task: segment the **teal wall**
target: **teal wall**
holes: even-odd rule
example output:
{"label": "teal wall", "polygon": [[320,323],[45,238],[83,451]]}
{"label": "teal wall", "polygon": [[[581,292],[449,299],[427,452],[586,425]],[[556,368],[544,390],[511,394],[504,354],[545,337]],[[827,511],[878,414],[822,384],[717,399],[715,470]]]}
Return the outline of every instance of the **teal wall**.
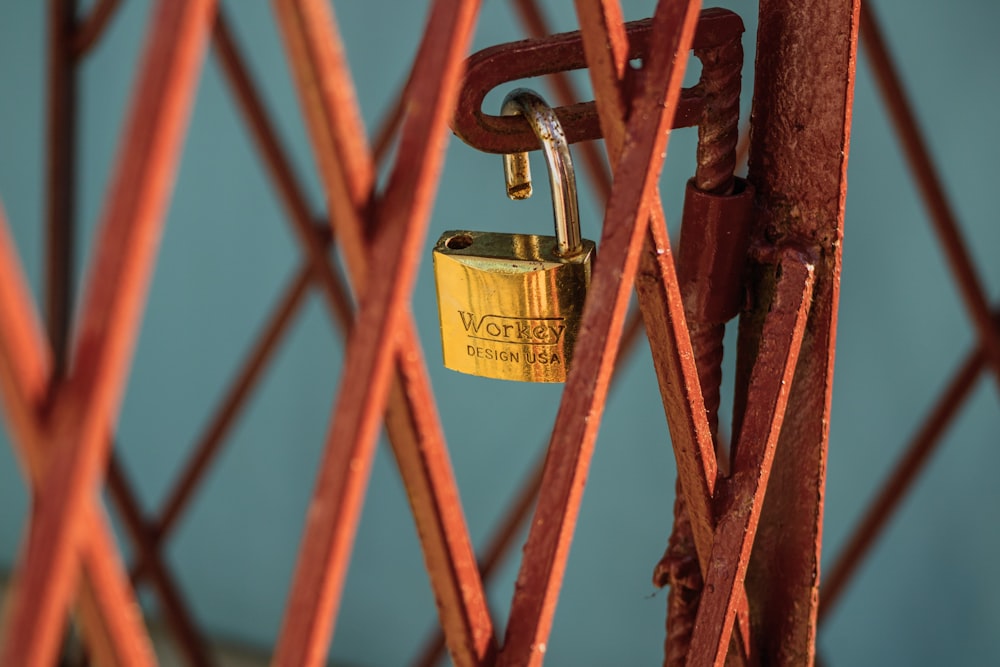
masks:
{"label": "teal wall", "polygon": [[[118,433],[121,456],[150,512],[158,506],[262,322],[299,264],[297,247],[211,54],[201,81]],[[828,565],[916,426],[975,339],[879,101],[862,52],[856,89],[827,496],[824,566]],[[203,626],[219,636],[267,647],[278,630],[341,362],[340,341],[314,292],[167,550],[168,559]],[[1000,502],[1000,419],[997,384],[982,379],[920,482],[819,637],[828,665],[979,665],[992,661],[1000,617],[1000,535],[993,512]],[[670,527],[675,471],[648,349],[641,345],[607,406],[548,654],[551,665],[656,664],[661,658],[665,596],[649,583]],[[877,6],[924,125],[992,301],[1000,295],[1000,229],[992,202],[999,131],[997,123],[1000,4],[980,1],[952,10],[948,3],[881,1]],[[441,368],[430,262],[421,268],[413,304],[472,536],[481,545],[540,450],[558,405],[560,387],[502,383],[457,375]],[[372,666],[406,664],[435,620],[434,606],[404,494],[387,447],[379,449],[331,655],[335,660]],[[44,3],[4,1],[0,15],[0,195],[36,295],[42,282],[45,52]],[[129,0],[81,74],[79,205],[83,235],[89,240],[99,214],[151,3]],[[337,10],[368,128],[374,127],[404,76],[420,34],[426,2],[337,2]],[[550,226],[547,195],[517,205],[503,197],[499,161],[452,139],[428,238],[454,227],[536,232]],[[324,200],[268,2],[224,2],[317,212]],[[0,570],[13,566],[23,534],[28,496],[9,448],[0,442]],[[681,130],[672,137],[662,188],[669,222],[676,228],[683,182],[693,171],[694,132]],[[485,1],[474,48],[522,37],[505,2]],[[496,614],[505,617],[518,564],[511,558],[488,591]],[[753,3],[730,2],[748,21],[746,82],[750,81],[755,28]],[[600,213],[583,185],[584,235],[599,239]],[[548,1],[562,31],[575,28],[570,2]],[[625,2],[628,19],[650,15],[653,2]],[[78,249],[81,268],[91,251],[86,242]]]}

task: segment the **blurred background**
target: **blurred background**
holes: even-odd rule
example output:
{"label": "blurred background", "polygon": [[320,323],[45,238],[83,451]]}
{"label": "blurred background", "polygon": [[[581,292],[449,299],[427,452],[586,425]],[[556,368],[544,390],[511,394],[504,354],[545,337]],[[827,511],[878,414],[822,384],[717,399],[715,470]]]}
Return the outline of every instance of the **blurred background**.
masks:
{"label": "blurred background", "polygon": [[[149,514],[160,508],[181,466],[272,309],[300,265],[298,246],[211,51],[201,80],[117,436],[119,455]],[[824,567],[833,562],[851,529],[960,362],[977,345],[974,334],[874,86],[865,50],[860,50],[853,122],[825,518]],[[213,637],[266,653],[277,635],[341,366],[341,341],[318,293],[313,289],[171,540],[165,555],[201,627]],[[996,381],[984,374],[945,436],[937,454],[820,632],[819,645],[827,665],[977,665],[993,662],[1000,617],[1000,534],[994,514],[1000,503],[1000,407]],[[547,656],[550,665],[660,664],[666,596],[649,581],[671,528],[675,469],[647,344],[637,347],[605,412]],[[546,444],[562,388],[499,382],[451,373],[442,368],[430,251],[434,239],[449,227],[550,234],[552,212],[545,188],[529,202],[510,202],[504,197],[500,160],[451,138],[413,305],[473,541],[480,547]],[[1000,5],[991,2],[933,3],[882,0],[875,5],[992,304],[1000,297],[1000,230],[992,199],[1000,127],[997,123]],[[414,659],[437,617],[407,501],[389,448],[379,447],[331,653],[334,664],[403,665]],[[43,272],[46,69],[45,3],[7,1],[0,4],[0,195],[36,296]],[[127,0],[82,70],[79,84],[78,269],[83,276],[150,12],[149,0]],[[373,132],[404,82],[422,30],[428,2],[371,1],[334,3],[367,126]],[[324,210],[324,199],[271,8],[264,0],[222,2],[317,214]],[[0,449],[0,573],[10,573],[23,540],[30,497],[4,434]],[[668,223],[676,237],[684,183],[694,171],[695,130],[679,130],[672,136],[661,185]],[[508,2],[485,0],[473,49],[525,37]],[[751,101],[756,2],[718,2],[741,14],[746,23],[743,122]],[[519,558],[512,554],[487,590],[499,624],[508,611]],[[598,240],[602,210],[581,178],[584,236]],[[571,2],[552,0],[542,3],[557,32],[577,28]],[[650,16],[655,2],[623,1],[628,20]],[[727,362],[722,424],[729,424],[732,358]],[[486,99],[497,110],[506,88]]]}

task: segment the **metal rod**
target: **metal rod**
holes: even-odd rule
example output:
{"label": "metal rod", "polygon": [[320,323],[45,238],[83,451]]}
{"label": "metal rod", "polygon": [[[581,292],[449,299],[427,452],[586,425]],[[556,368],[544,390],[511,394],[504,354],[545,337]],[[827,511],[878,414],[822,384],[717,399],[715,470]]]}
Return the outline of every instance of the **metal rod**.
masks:
{"label": "metal rod", "polygon": [[[739,107],[743,58],[742,32],[738,32],[728,41],[708,49],[695,49],[695,54],[703,64],[699,86],[705,99],[698,127],[697,165],[692,183],[686,193],[676,267],[707,419],[716,452],[720,451],[718,429],[725,323],[737,315],[745,295],[741,274],[745,258],[749,216],[731,216],[724,228],[718,228],[706,217],[710,209],[697,207],[694,202],[711,201],[700,193],[709,193],[715,203],[730,201],[735,187],[736,146],[739,133]],[[654,570],[654,583],[669,585],[663,667],[683,667],[687,660],[703,581],[693,530],[682,486],[678,483],[674,504],[674,523],[664,555]],[[714,246],[714,253],[721,253],[721,243],[707,240],[713,233],[724,234],[730,239],[742,238],[745,242],[736,257],[725,256],[725,265],[715,265],[702,250],[706,245]],[[732,307],[710,313],[694,305],[713,298]],[[728,463],[719,459],[718,466],[723,469]]]}
{"label": "metal rod", "polygon": [[139,508],[138,499],[116,457],[111,457],[107,472],[107,486],[137,550],[147,567],[169,624],[182,651],[191,666],[206,667],[212,664],[206,643],[191,615],[187,604],[169,571],[162,561],[158,549],[158,545],[149,529],[149,524]]}
{"label": "metal rod", "polygon": [[89,52],[97,43],[103,35],[114,15],[120,7],[121,0],[97,0],[94,4],[86,18],[78,23],[70,45],[72,52],[76,58],[81,58]]}
{"label": "metal rod", "polygon": [[704,100],[701,118],[698,123],[698,144],[696,160],[695,184],[700,191],[726,196],[733,192],[739,133],[739,113],[741,86],[741,71],[743,62],[742,31],[727,41],[711,48],[696,49],[695,54],[703,65],[699,84]]}
{"label": "metal rod", "polygon": [[405,116],[405,101],[410,95],[409,88],[410,82],[408,78],[384,112],[372,142],[372,160],[377,164],[383,163],[396,136]]}
{"label": "metal rod", "polygon": [[53,349],[54,377],[61,378],[65,370],[67,358],[67,343],[73,298],[75,193],[77,76],[72,44],[78,0],[49,0],[48,41],[47,113],[46,216],[47,221],[45,307],[48,335]]}

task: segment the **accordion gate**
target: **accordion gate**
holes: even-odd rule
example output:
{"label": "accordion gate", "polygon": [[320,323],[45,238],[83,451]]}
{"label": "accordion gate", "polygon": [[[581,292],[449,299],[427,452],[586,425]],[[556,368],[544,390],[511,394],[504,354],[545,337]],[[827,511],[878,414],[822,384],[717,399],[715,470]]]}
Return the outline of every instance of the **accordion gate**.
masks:
{"label": "accordion gate", "polygon": [[[211,665],[210,655],[162,556],[163,547],[309,288],[315,287],[348,337],[343,372],[273,664],[322,664],[326,657],[380,425],[384,420],[414,513],[448,651],[457,665],[542,663],[596,434],[616,364],[646,327],[671,434],[682,496],[706,587],[675,664],[812,664],[817,627],[925,461],[945,427],[987,366],[1000,378],[1000,328],[991,312],[871,12],[855,2],[761,0],[748,177],[756,192],[748,286],[753,297],[741,317],[733,469],[721,475],[656,185],[701,7],[699,2],[660,0],[651,22],[650,51],[639,74],[632,73],[621,9],[614,0],[579,0],[575,3],[601,130],[615,175],[610,180],[593,145],[583,145],[584,158],[608,204],[582,331],[547,453],[476,562],[408,304],[447,138],[479,5],[473,0],[435,0],[408,83],[372,147],[368,147],[333,12],[325,0],[273,0],[327,198],[329,225],[316,223],[221,11],[212,0],[158,0],[154,12],[72,339],[69,326],[74,226],[74,124],[77,68],[120,5],[116,0],[100,0],[80,19],[76,0],[49,1],[48,234],[44,331],[5,221],[0,212],[0,389],[9,431],[33,490],[31,525],[2,638],[2,665],[53,665],[71,612],[92,658],[101,665],[147,665],[155,662],[132,583],[149,579],[189,664]],[[211,41],[303,250],[303,261],[158,515],[144,516],[111,444],[194,90]],[[981,343],[941,399],[820,591],[819,561],[849,131],[858,27]],[[497,640],[484,593],[484,585],[538,497],[504,639]],[[131,580],[109,527],[98,491],[105,480],[139,556]],[[512,3],[530,33],[549,33],[533,0]],[[399,146],[386,188],[375,190],[376,165],[396,135]],[[330,244],[339,243],[359,306],[356,312],[331,260]],[[434,664],[440,640],[432,638],[417,664]],[[633,287],[639,295],[642,317],[625,313]],[[574,99],[564,76],[553,81],[562,100]]]}

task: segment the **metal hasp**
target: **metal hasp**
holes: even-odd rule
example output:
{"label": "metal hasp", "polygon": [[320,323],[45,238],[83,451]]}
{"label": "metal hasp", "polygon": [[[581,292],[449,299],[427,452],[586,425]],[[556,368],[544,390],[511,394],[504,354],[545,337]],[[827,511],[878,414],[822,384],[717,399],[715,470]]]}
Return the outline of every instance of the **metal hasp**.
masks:
{"label": "metal hasp", "polygon": [[[467,61],[465,77],[453,121],[453,130],[467,144],[485,152],[506,154],[537,149],[537,141],[532,131],[523,120],[484,113],[481,107],[488,92],[504,84],[522,79],[583,69],[588,66],[580,31],[545,36],[486,48],[472,55]],[[727,10],[709,9],[702,12],[695,29],[691,46],[697,56],[703,53],[712,56],[738,40],[744,29],[742,21],[738,15]],[[556,107],[555,111],[570,144],[603,138],[596,101],[574,103]],[[647,60],[651,52],[652,18],[624,23],[625,33],[622,48],[629,59]],[[694,126],[703,122],[704,91],[697,87],[682,89],[676,111],[670,120],[673,128]]]}

